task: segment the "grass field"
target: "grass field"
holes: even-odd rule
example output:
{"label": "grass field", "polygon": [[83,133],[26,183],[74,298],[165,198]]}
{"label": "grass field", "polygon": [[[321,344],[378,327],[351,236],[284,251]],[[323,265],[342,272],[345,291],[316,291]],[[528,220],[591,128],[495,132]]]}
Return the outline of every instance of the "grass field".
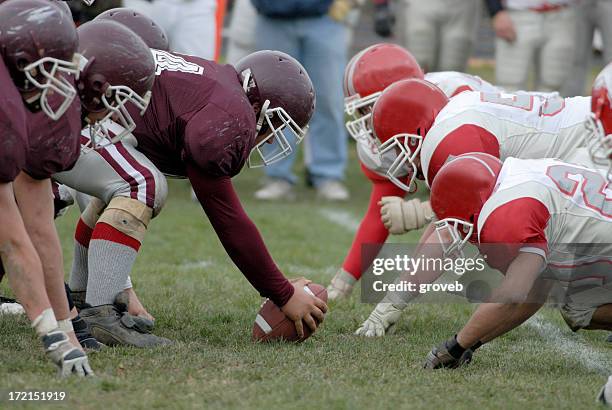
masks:
{"label": "grass field", "polygon": [[[191,202],[186,182],[171,181],[169,203],[152,225],[133,272],[134,287],[156,319],[157,333],[178,342],[170,347],[153,351],[114,347],[89,357],[98,378],[85,380],[57,380],[26,320],[0,316],[0,410],[16,406],[8,400],[8,391],[67,391],[67,400],[49,407],[74,409],[181,408],[397,408],[513,408],[520,409],[595,408],[594,395],[612,369],[612,346],[605,343],[605,332],[571,333],[555,311],[545,311],[523,327],[481,349],[470,366],[456,371],[427,372],[420,368],[430,347],[456,332],[470,315],[473,305],[414,305],[404,317],[395,335],[370,341],[351,335],[373,308],[360,302],[358,290],[349,301],[334,304],[321,331],[301,345],[251,343],[251,328],[261,299],[230,262],[198,205]],[[352,230],[366,206],[369,189],[353,160],[347,176],[352,195],[351,202],[339,205],[318,202],[312,192],[301,188],[297,201],[287,204],[262,204],[251,199],[260,177],[258,171],[247,170],[235,181],[247,210],[258,226],[281,269],[290,277],[304,276],[326,285],[341,262],[352,239]],[[78,217],[74,210],[58,222],[68,270],[72,256],[72,230]],[[23,408],[38,408],[42,403],[20,403]],[[416,241],[417,233],[401,240]]]}

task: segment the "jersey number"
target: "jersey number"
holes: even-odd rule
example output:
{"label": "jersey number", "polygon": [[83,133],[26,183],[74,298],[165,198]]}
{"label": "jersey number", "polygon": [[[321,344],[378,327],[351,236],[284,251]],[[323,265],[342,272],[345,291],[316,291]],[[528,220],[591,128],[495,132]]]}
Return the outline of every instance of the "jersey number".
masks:
{"label": "jersey number", "polygon": [[[556,185],[561,192],[569,197],[574,197],[574,196],[579,187],[581,191],[581,196],[585,206],[596,211],[606,217],[612,217],[612,198],[608,198],[605,191],[608,189],[609,183],[603,176],[596,172],[567,165],[553,165],[548,168],[547,175]],[[578,176],[582,176],[582,181],[575,177]]]}
{"label": "jersey number", "polygon": [[202,75],[204,71],[203,67],[197,64],[189,62],[182,58],[171,53],[154,49],[150,49],[154,58],[156,66],[156,75],[160,75],[164,71],[181,72],[193,74]]}
{"label": "jersey number", "polygon": [[[527,111],[531,111],[533,108],[535,96],[526,94],[506,94],[484,93],[481,93],[481,101],[484,102],[509,106]],[[565,107],[565,99],[559,96],[557,97],[551,97],[546,99],[545,103],[541,105],[539,116],[554,116],[561,112]]]}

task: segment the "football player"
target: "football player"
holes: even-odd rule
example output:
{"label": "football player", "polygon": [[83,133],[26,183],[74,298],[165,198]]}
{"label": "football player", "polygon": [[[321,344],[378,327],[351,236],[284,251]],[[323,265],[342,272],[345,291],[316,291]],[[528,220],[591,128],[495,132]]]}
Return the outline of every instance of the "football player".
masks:
{"label": "football player", "polygon": [[[495,94],[472,92],[462,93],[444,104],[442,91],[432,85],[419,80],[406,80],[397,83],[386,89],[377,102],[373,111],[373,124],[376,136],[382,141],[381,152],[399,152],[386,174],[394,183],[407,191],[413,188],[417,177],[424,179],[429,185],[449,157],[469,152],[484,152],[501,159],[513,156],[519,158],[556,158],[595,167],[585,153],[585,119],[590,112],[590,97],[563,98],[557,97],[546,99],[526,94]],[[357,332],[368,336],[381,335],[399,317],[398,313],[404,305],[382,303]],[[393,221],[390,217],[385,223],[390,227],[394,224],[403,224],[401,216]],[[421,115],[396,117],[399,112],[421,113]],[[407,184],[400,179],[402,170],[410,176]],[[386,211],[383,205],[383,218]],[[427,230],[422,239],[427,237]]]}
{"label": "football player", "polygon": [[466,325],[453,337],[433,349],[427,356],[425,369],[455,368],[467,361],[466,351],[475,349],[515,328],[532,316],[543,306],[554,284],[561,285],[566,290],[560,310],[562,316],[573,332],[582,329],[597,329],[612,330],[612,213],[612,189],[600,171],[552,159],[528,160],[509,158],[503,163],[495,157],[481,153],[469,153],[455,157],[440,169],[431,187],[431,205],[438,219],[436,233],[442,245],[439,251],[440,257],[459,255],[467,241],[475,244],[489,265],[503,273],[504,278],[485,303],[479,305]]}
{"label": "football player", "polygon": [[[86,291],[86,301],[91,307],[80,311],[89,324],[95,337],[105,344],[125,344],[144,347],[163,344],[168,342],[122,320],[114,299],[123,289],[151,219],[159,214],[166,199],[167,189],[164,174],[189,179],[205,212],[230,257],[260,294],[273,300],[296,325],[299,334],[303,332],[302,319],[313,331],[324,318],[326,304],[303,291],[304,279],[292,284],[285,278],[271,258],[259,233],[244,211],[230,181],[248,163],[252,166],[269,164],[290,155],[292,150],[284,133],[293,132],[299,141],[305,136],[308,123],[314,111],[315,96],[311,81],[303,67],[291,57],[280,52],[262,51],[247,56],[234,67],[197,58],[158,50],[151,50],[156,62],[156,78],[151,103],[142,118],[135,115],[136,127],[129,137],[114,144],[99,144],[96,150],[82,154],[73,170],[54,176],[59,182],[95,197],[82,215],[75,235],[78,249],[75,258],[81,269],[73,270],[72,275],[80,275],[80,291]],[[110,125],[111,132],[122,133],[122,126]]]}
{"label": "football player", "polygon": [[[57,242],[46,244],[38,241],[43,238],[57,238],[55,231],[46,222],[47,215],[44,196],[52,198],[50,191],[38,178],[46,165],[39,162],[46,154],[38,151],[44,149],[45,142],[39,139],[40,123],[51,124],[63,117],[72,104],[76,93],[69,77],[79,71],[74,59],[77,43],[76,29],[71,19],[62,8],[45,0],[9,0],[0,4],[0,38],[2,62],[0,68],[3,85],[2,102],[3,149],[0,164],[0,202],[2,231],[0,235],[0,253],[11,287],[23,306],[51,361],[58,366],[60,375],[77,374],[81,376],[93,374],[86,356],[75,337],[63,288],[63,269],[51,269],[40,264],[57,257]],[[56,158],[52,156],[51,161],[63,162],[66,158]],[[70,151],[71,145],[58,148]]]}
{"label": "football player", "polygon": [[[389,151],[382,158],[379,153],[379,145],[372,133],[371,118],[372,107],[385,89],[397,81],[413,78],[424,79],[437,85],[449,99],[467,91],[476,91],[497,93],[503,91],[476,76],[455,72],[441,72],[424,74],[412,54],[398,45],[384,43],[370,46],[354,56],[347,66],[344,79],[345,101],[345,110],[350,120],[346,123],[349,134],[357,141],[357,151],[363,173],[373,183],[368,209],[359,227],[350,249],[341,268],[334,277],[327,289],[330,300],[346,297],[350,294],[356,282],[361,276],[361,248],[364,243],[384,244],[390,232],[396,234],[424,227],[433,215],[428,202],[422,202],[416,199],[406,202],[401,199],[407,194],[403,189],[395,185],[387,176],[387,172],[395,159],[394,153]],[[384,215],[387,227],[381,221],[381,205]]]}

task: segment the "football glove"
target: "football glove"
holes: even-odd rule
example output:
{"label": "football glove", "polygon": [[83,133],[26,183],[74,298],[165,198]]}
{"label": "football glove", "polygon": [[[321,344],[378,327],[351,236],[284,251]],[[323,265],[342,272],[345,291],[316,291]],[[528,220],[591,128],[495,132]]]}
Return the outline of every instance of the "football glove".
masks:
{"label": "football glove", "polygon": [[[456,335],[450,339],[435,347],[428,353],[424,366],[425,369],[439,369],[443,368],[454,369],[471,362],[473,354],[472,349],[462,349],[459,345],[456,339]],[[458,349],[460,353],[455,353]]]}
{"label": "football glove", "polygon": [[393,332],[395,325],[399,319],[403,310],[408,305],[404,304],[397,304],[381,302],[376,307],[365,322],[356,330],[355,334],[360,336],[371,337],[380,337]]}
{"label": "football glove", "polygon": [[434,215],[429,201],[422,202],[417,199],[406,201],[399,197],[383,197],[379,203],[381,206],[381,221],[391,234],[398,235],[406,233],[416,229],[420,229],[433,220]]}
{"label": "football glove", "polygon": [[58,368],[58,375],[61,377],[66,377],[72,374],[75,374],[81,377],[88,376],[95,376],[88,362],[87,355],[81,350],[71,344],[66,333],[57,329],[46,334],[41,338],[46,354],[49,358]]}
{"label": "football glove", "polygon": [[391,9],[389,2],[384,3],[375,5],[374,20],[374,31],[380,36],[386,38],[393,36],[393,27],[395,24],[395,17]]}
{"label": "football glove", "polygon": [[357,280],[349,273],[342,268],[340,268],[332,280],[330,284],[327,288],[328,298],[329,301],[336,300],[345,299],[349,297]]}
{"label": "football glove", "polygon": [[608,406],[612,407],[612,376],[610,376],[608,380],[606,385],[603,386],[598,396],[598,400],[599,402]]}

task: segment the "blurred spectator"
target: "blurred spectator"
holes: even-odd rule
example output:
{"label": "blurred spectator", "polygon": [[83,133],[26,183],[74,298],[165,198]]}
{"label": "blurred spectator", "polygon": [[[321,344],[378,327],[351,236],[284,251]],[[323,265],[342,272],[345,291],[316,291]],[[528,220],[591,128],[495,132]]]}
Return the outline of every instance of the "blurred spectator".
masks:
{"label": "blurred spectator", "polygon": [[180,53],[192,55],[211,60],[216,60],[219,54],[221,41],[221,34],[226,4],[226,0],[123,0],[124,6],[138,11],[150,17],[165,30],[169,37],[171,50]]}
{"label": "blurred spectator", "polygon": [[403,16],[405,20],[405,29],[403,34],[405,38],[404,44],[415,57],[425,71],[465,71],[476,37],[477,30],[479,26],[483,0],[402,0]]}
{"label": "blurred spectator", "polygon": [[[256,30],[256,48],[261,49],[272,49],[282,51],[293,56],[303,64],[311,77],[317,96],[316,110],[310,125],[310,130],[305,142],[305,160],[309,178],[321,198],[329,200],[346,200],[350,196],[342,182],[347,162],[347,138],[344,125],[342,80],[347,58],[349,29],[345,22],[354,15],[351,12],[359,5],[353,0],[251,0],[258,12]],[[294,196],[293,187],[297,180],[292,170],[296,154],[286,159],[266,167],[267,182],[255,195],[257,199],[268,200],[286,199]]]}
{"label": "blurred spectator", "polygon": [[529,89],[528,83],[530,69],[533,64],[536,68],[534,89],[541,91],[559,91],[569,75],[574,54],[577,5],[578,0],[486,0],[497,37],[496,42],[496,84],[510,91]]}
{"label": "blurred spectator", "polygon": [[226,55],[227,63],[234,64],[245,56],[255,51],[255,35],[257,12],[250,0],[235,0],[228,30],[227,57]]}
{"label": "blurred spectator", "polygon": [[595,29],[599,29],[603,43],[603,59],[606,64],[612,61],[612,0],[582,0],[577,9],[577,23],[576,46],[571,74],[565,84],[563,91],[564,95],[572,96],[585,94],[585,84],[590,70],[593,51],[593,40]]}

